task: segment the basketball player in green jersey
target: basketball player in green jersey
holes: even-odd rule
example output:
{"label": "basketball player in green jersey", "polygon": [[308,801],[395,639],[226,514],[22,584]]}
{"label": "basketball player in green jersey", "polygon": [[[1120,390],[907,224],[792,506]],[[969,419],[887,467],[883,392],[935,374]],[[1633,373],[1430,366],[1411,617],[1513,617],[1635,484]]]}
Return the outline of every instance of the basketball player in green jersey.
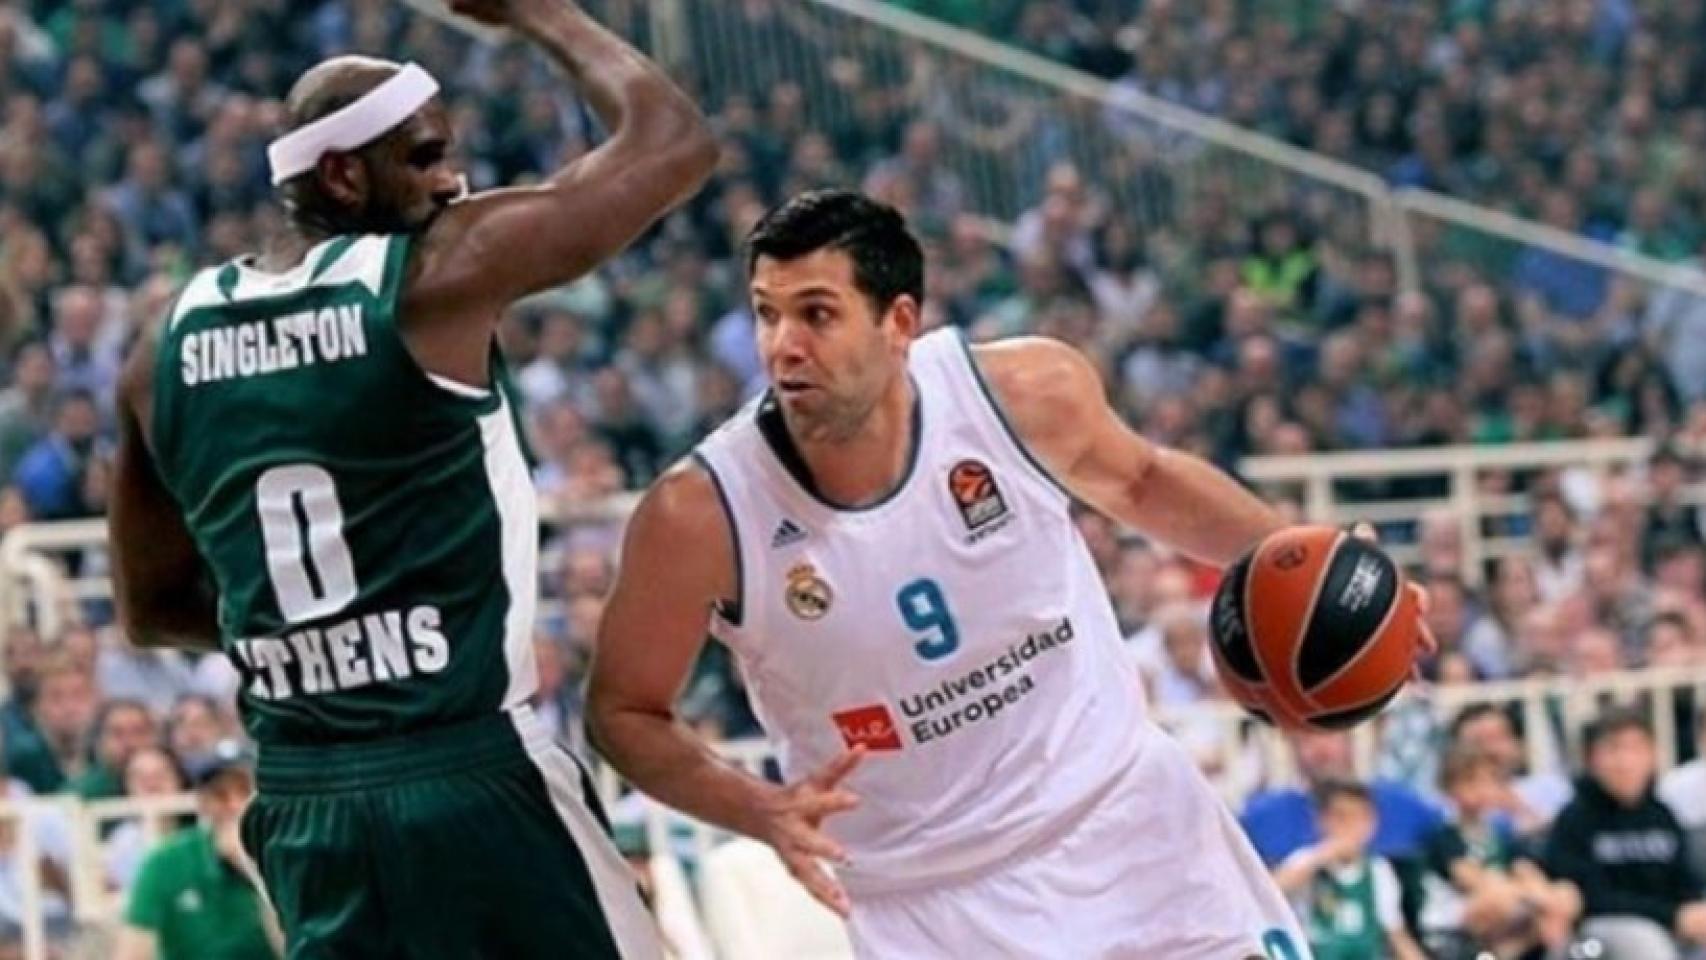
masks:
{"label": "basketball player in green jersey", "polygon": [[715,145],[699,112],[659,68],[565,0],[454,0],[453,11],[528,39],[561,67],[610,132],[606,143],[533,186],[462,196],[462,181],[450,163],[451,120],[421,68],[346,56],[313,67],[288,94],[288,130],[267,151],[291,229],[264,253],[199,272],[128,361],[120,386],[121,442],[110,528],[119,619],[133,643],[224,650],[241,671],[244,723],[259,745],[257,798],[244,817],[242,837],[279,912],[292,958],[660,957],[660,946],[631,879],[593,812],[587,779],[527,707],[537,682],[531,651],[537,555],[536,505],[492,336],[506,308],[519,297],[567,283],[613,255],[698,188],[715,165]]}

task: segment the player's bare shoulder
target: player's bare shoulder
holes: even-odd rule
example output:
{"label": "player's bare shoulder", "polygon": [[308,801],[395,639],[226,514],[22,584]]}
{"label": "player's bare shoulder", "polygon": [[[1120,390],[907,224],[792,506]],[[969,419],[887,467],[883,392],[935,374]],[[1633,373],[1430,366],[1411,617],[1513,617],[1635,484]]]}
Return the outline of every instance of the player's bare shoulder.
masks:
{"label": "player's bare shoulder", "polygon": [[649,576],[664,568],[672,569],[671,578],[712,592],[711,600],[734,599],[737,585],[734,535],[716,482],[705,466],[691,458],[680,461],[660,476],[643,497],[630,520],[624,552],[625,574]]}
{"label": "player's bare shoulder", "polygon": [[1063,456],[1070,459],[1089,432],[1083,429],[1107,410],[1101,376],[1083,353],[1065,342],[1045,337],[1016,337],[973,346],[971,352],[978,370],[1012,427],[1027,444],[1051,460]]}

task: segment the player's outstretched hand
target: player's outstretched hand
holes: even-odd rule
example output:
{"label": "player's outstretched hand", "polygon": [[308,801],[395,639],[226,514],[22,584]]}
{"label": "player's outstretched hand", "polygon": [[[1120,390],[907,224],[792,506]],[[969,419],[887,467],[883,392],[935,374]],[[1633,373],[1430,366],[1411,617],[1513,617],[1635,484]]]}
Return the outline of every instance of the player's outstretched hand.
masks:
{"label": "player's outstretched hand", "polygon": [[773,847],[793,877],[818,900],[845,919],[850,913],[850,903],[844,891],[819,860],[845,864],[847,857],[841,846],[820,830],[820,825],[827,816],[853,809],[859,803],[858,796],[839,784],[859,765],[865,754],[864,747],[857,747],[842,754],[808,777],[778,791],[765,815],[767,826],[760,838]]}
{"label": "player's outstretched hand", "polygon": [[[1425,588],[1411,581],[1405,581],[1406,589],[1414,596],[1418,612],[1422,619],[1419,625],[1419,642],[1418,659],[1431,656],[1438,652],[1438,642],[1432,633],[1425,619],[1431,605],[1431,600]],[[1378,543],[1378,533],[1373,525],[1365,521],[1352,524],[1351,531],[1352,535],[1372,543]],[[1420,677],[1420,664],[1415,669],[1416,678]]]}

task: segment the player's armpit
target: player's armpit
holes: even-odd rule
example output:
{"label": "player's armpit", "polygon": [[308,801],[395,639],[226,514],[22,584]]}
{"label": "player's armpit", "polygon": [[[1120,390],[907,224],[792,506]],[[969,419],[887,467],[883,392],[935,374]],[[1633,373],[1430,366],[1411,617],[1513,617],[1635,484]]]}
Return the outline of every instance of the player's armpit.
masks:
{"label": "player's armpit", "polygon": [[118,402],[120,431],[108,520],[108,540],[113,559],[114,598],[119,623],[128,641],[139,647],[171,646],[205,650],[220,649],[217,606],[206,565],[195,545],[176,502],[166,488],[152,457],[143,425],[151,410],[155,339],[146,335],[133,351],[120,380]]}

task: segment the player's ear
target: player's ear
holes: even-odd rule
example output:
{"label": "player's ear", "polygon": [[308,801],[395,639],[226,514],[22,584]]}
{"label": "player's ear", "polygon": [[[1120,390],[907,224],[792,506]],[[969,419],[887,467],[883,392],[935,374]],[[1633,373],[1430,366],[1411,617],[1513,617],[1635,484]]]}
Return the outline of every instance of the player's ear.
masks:
{"label": "player's ear", "polygon": [[919,336],[921,325],[921,309],[917,301],[910,294],[900,294],[891,303],[886,313],[886,321],[897,344],[909,343]]}
{"label": "player's ear", "polygon": [[317,170],[321,185],[326,196],[340,206],[352,209],[358,209],[363,206],[371,186],[367,168],[356,153],[331,153],[320,158]]}

